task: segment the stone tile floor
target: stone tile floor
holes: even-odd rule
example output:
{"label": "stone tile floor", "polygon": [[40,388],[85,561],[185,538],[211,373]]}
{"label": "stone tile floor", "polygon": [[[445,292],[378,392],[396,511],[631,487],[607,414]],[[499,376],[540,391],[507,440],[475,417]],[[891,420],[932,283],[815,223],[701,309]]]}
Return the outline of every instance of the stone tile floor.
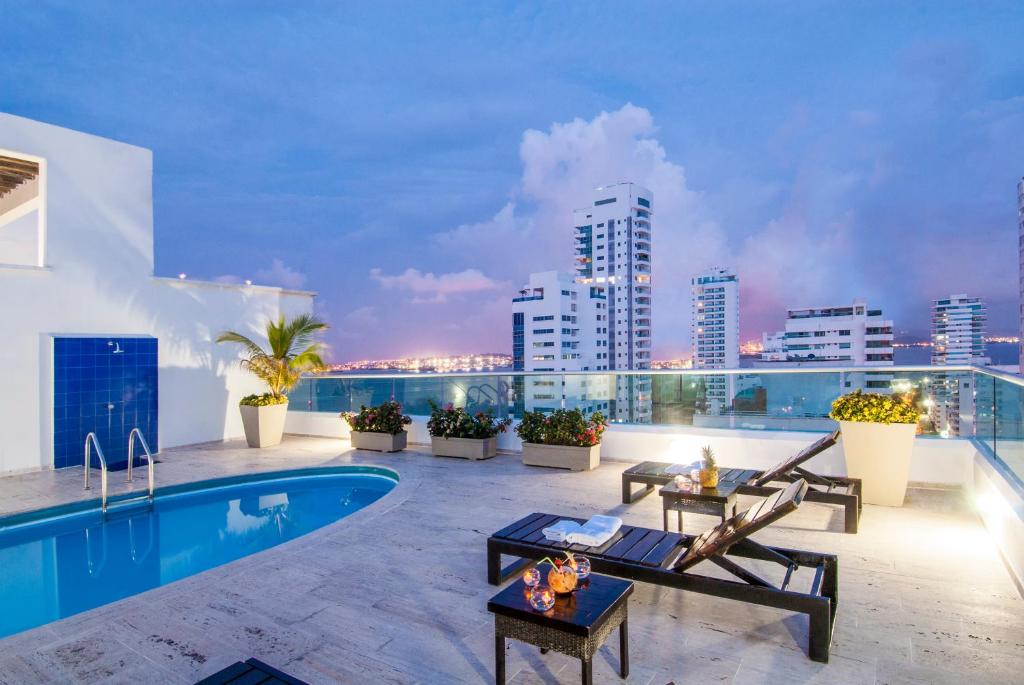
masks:
{"label": "stone tile floor", "polygon": [[[619,504],[619,475],[627,464],[607,461],[591,473],[572,473],[525,467],[510,453],[482,463],[433,458],[418,448],[392,455],[353,451],[342,440],[290,437],[279,447],[253,451],[236,442],[165,450],[157,467],[158,485],[254,471],[339,463],[378,464],[395,468],[403,479],[391,494],[346,519],[281,546],[170,585],[0,641],[0,683],[61,682],[191,682],[251,655],[314,683],[493,683],[492,621],[484,605],[495,589],[485,581],[485,538],[489,533],[534,510],[580,515],[609,512],[637,525],[661,526],[660,502],[656,495],[629,506]],[[839,510],[809,503],[777,525],[757,534],[759,542],[840,554],[840,603],[831,661],[826,665],[807,660],[805,619],[781,611],[638,584],[630,609],[631,683],[937,683],[981,685],[1024,681],[1024,605],[983,528],[959,492],[913,489],[901,510],[865,506],[859,535],[843,535]],[[96,496],[81,490],[81,469],[0,477],[0,514]],[[577,683],[579,662],[510,642],[507,672],[511,683]],[[619,682],[615,639],[595,659],[595,682]],[[697,532],[715,523],[710,517],[687,515],[687,532]],[[121,473],[110,475],[114,492],[125,489]]]}

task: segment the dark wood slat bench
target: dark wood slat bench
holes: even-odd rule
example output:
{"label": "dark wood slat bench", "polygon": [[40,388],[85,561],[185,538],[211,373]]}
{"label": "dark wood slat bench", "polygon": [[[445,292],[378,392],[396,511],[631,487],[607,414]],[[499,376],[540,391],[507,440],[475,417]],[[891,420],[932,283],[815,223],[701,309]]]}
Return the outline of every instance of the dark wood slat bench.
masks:
{"label": "dark wood slat bench", "polygon": [[[737,483],[736,492],[744,495],[765,496],[797,480],[805,480],[809,486],[805,501],[843,506],[844,510],[844,529],[846,533],[857,533],[862,509],[862,487],[860,479],[817,475],[801,467],[804,463],[836,444],[840,434],[837,430],[831,434],[820,439],[770,469],[764,471],[727,467],[720,468],[719,481],[723,483]],[[677,474],[666,472],[673,464],[666,462],[645,461],[625,470],[622,475],[622,502],[629,505],[651,493],[655,487],[671,483]],[[634,492],[632,487],[637,484],[645,486],[640,491]]]}
{"label": "dark wood slat bench", "polygon": [[293,677],[255,658],[251,658],[243,662],[239,661],[197,682],[196,685],[309,685],[306,682]]}
{"label": "dark wood slat bench", "polygon": [[[594,548],[537,538],[532,523],[544,519],[551,521],[572,520],[583,523],[583,519],[546,514],[532,514],[492,535],[487,542],[487,575],[489,584],[498,585],[545,557],[567,550],[582,553],[590,559],[593,572],[806,614],[810,622],[808,653],[811,659],[827,663],[838,600],[838,558],[834,555],[764,546],[750,539],[750,535],[795,510],[809,491],[806,481],[798,480],[760,500],[745,512],[736,515],[698,536],[625,525],[604,545]],[[783,581],[777,586],[738,563],[734,558],[773,562],[786,568]],[[815,575],[807,593],[789,589],[796,571],[803,567],[813,569]],[[730,573],[736,579],[725,579],[692,572],[701,561],[711,563]],[[502,568],[502,555],[517,557],[519,561]]]}

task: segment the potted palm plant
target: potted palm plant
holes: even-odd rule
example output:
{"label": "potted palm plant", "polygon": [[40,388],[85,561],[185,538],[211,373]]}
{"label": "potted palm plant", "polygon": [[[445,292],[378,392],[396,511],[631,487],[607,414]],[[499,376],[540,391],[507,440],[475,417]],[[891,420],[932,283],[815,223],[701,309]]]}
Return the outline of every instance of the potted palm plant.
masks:
{"label": "potted palm plant", "polygon": [[412,422],[411,417],[402,414],[402,407],[398,402],[391,400],[373,407],[361,406],[360,412],[345,412],[340,415],[349,424],[351,444],[354,448],[385,452],[396,452],[404,449],[407,445],[407,433],[404,427]]}
{"label": "potted palm plant", "polygon": [[595,412],[587,418],[579,408],[571,410],[559,409],[546,416],[543,412],[524,412],[521,422],[516,427],[517,434],[522,440],[522,459],[524,464],[576,470],[591,470],[600,464],[600,441],[608,422],[600,412]]}
{"label": "potted palm plant", "polygon": [[427,427],[432,441],[432,455],[463,458],[474,460],[485,459],[496,456],[497,446],[497,435],[504,432],[511,423],[511,419],[496,420],[490,412],[469,413],[465,408],[457,408],[450,404],[440,407],[430,400],[431,414]]}
{"label": "potted palm plant", "polygon": [[891,506],[902,506],[906,492],[914,440],[921,414],[914,404],[912,395],[863,393],[858,390],[835,399],[829,416],[840,423],[844,456],[848,476],[862,479],[862,499],[867,503]]}
{"label": "potted palm plant", "polygon": [[282,438],[288,405],[287,393],[297,384],[303,372],[323,369],[325,364],[320,356],[324,345],[316,339],[316,335],[328,326],[312,314],[302,314],[290,320],[281,315],[277,321],[269,320],[266,325],[267,350],[246,335],[232,331],[225,331],[216,338],[217,343],[234,343],[242,346],[244,355],[240,365],[268,385],[269,393],[245,396],[240,402],[240,410],[247,443],[251,447],[265,447],[279,444]]}

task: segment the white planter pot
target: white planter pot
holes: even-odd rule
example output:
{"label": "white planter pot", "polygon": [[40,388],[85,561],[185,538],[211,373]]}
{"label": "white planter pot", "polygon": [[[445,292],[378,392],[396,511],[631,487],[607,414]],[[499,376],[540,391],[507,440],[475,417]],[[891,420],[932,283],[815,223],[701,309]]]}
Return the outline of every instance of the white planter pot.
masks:
{"label": "white planter pot", "polygon": [[433,456],[462,458],[473,460],[487,459],[496,456],[497,448],[497,437],[480,439],[432,437],[431,440]]}
{"label": "white planter pot", "polygon": [[906,491],[915,436],[917,428],[916,424],[885,424],[862,422],[841,421],[841,439],[848,477],[862,479],[862,498],[865,503],[897,507],[903,505]]}
{"label": "white planter pot", "polygon": [[351,431],[350,437],[352,446],[357,449],[370,450],[382,452],[396,452],[405,449],[407,445],[407,432],[404,430],[397,434],[370,432]]}
{"label": "white planter pot", "polygon": [[522,443],[522,462],[527,465],[568,469],[576,471],[589,470],[596,468],[600,462],[600,445],[585,447]]}
{"label": "white planter pot", "polygon": [[288,406],[288,402],[281,404],[257,407],[253,406],[240,405],[241,416],[246,440],[249,447],[258,448],[273,446],[279,444],[282,438]]}

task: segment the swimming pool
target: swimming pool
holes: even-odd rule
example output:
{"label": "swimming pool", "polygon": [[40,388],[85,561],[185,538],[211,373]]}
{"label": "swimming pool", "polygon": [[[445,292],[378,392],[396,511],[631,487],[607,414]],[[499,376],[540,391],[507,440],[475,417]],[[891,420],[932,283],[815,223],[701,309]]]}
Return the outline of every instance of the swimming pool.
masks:
{"label": "swimming pool", "polygon": [[115,500],[105,521],[98,507],[83,510],[80,504],[0,519],[0,638],[161,586],[280,544],[338,520],[378,500],[396,486],[397,474],[385,469],[350,466],[260,474],[159,488],[152,506],[146,502],[118,512]]}

